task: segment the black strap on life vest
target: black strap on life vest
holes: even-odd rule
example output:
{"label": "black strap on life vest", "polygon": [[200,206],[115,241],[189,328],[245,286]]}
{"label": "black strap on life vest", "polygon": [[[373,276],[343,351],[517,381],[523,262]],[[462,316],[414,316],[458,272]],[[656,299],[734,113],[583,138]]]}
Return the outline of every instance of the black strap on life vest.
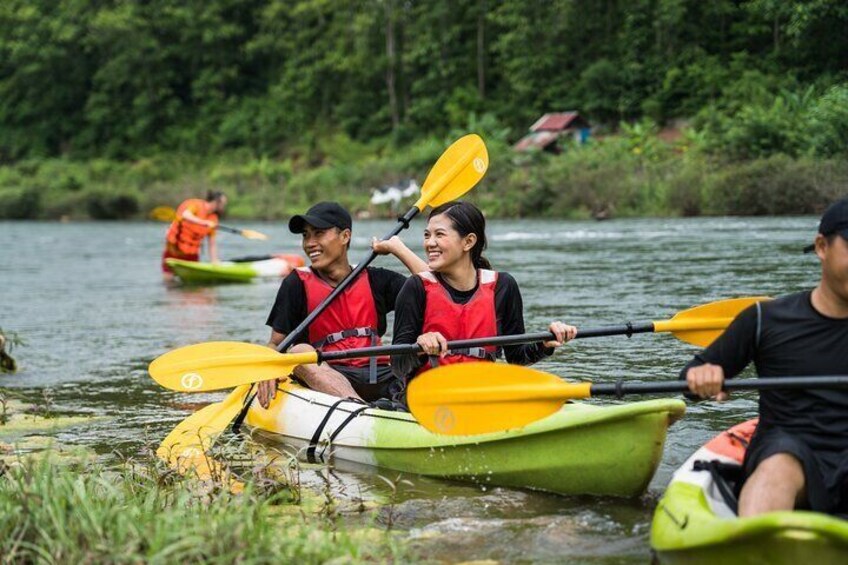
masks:
{"label": "black strap on life vest", "polygon": [[317,341],[311,344],[315,349],[319,349],[325,345],[336,343],[350,337],[372,337],[373,339],[375,333],[373,329],[369,327],[357,327],[359,328],[354,328],[332,333]]}
{"label": "black strap on life vest", "polygon": [[[370,345],[373,347],[377,345],[378,337],[376,331],[369,327],[359,327],[332,333],[317,341],[310,344],[318,351],[325,345],[336,343],[350,337],[370,337]],[[377,357],[371,356],[369,362],[369,383],[374,385],[377,381]]]}
{"label": "black strap on life vest", "polygon": [[693,471],[708,471],[713,479],[718,491],[726,505],[731,509],[734,514],[738,514],[738,500],[733,488],[727,479],[732,480],[737,483],[742,476],[742,466],[737,464],[724,463],[717,460],[706,461],[698,460],[693,463]]}
{"label": "black strap on life vest", "polygon": [[446,355],[459,355],[488,360],[493,361],[495,360],[495,355],[489,352],[484,347],[473,347],[471,348],[451,349],[446,352]]}
{"label": "black strap on life vest", "polygon": [[[465,356],[484,360],[495,361],[496,357],[495,354],[488,352],[484,347],[475,347],[471,348],[452,349],[447,351],[445,355],[448,356]],[[431,368],[435,368],[439,366],[439,355],[434,356],[428,356],[428,360]]]}

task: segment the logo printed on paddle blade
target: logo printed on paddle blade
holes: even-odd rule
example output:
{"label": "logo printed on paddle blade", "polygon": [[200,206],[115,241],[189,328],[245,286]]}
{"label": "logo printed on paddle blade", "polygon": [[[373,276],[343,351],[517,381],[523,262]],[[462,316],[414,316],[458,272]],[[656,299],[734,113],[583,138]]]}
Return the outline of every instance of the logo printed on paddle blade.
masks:
{"label": "logo printed on paddle blade", "polygon": [[197,373],[185,373],[181,378],[180,382],[183,389],[188,390],[195,390],[200,388],[203,384],[203,378]]}
{"label": "logo printed on paddle blade", "polygon": [[479,173],[483,173],[486,171],[487,167],[486,163],[484,159],[478,157],[473,160],[473,166],[475,170]]}
{"label": "logo printed on paddle blade", "polygon": [[448,406],[439,406],[436,410],[434,416],[434,423],[439,432],[444,433],[450,432],[456,426],[456,418],[454,413]]}

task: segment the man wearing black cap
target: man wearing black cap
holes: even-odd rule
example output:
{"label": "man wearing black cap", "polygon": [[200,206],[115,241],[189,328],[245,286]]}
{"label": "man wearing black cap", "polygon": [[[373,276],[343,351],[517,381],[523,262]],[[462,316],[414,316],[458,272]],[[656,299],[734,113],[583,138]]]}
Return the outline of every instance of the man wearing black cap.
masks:
{"label": "man wearing black cap", "polygon": [[[302,234],[302,246],[312,265],[294,271],[283,280],[266,323],[272,328],[270,346],[275,347],[309,315],[353,269],[348,259],[351,236],[351,215],[336,202],[321,202],[309,209],[306,214],[293,216],[288,224],[291,232]],[[407,277],[387,269],[367,267],[313,322],[288,351],[294,353],[316,350],[333,351],[378,345],[387,327],[386,316],[394,307],[396,297]],[[344,398],[352,397],[370,401],[388,397],[394,378],[387,358],[344,360],[332,363],[304,365],[295,368],[294,375],[312,389]],[[387,241],[372,243],[375,253],[396,255],[413,274],[427,269],[427,264],[410,250],[396,236]],[[267,381],[259,384],[257,397],[263,407],[267,407],[276,392],[276,381]]]}
{"label": "man wearing black cap", "polygon": [[[691,393],[704,398],[726,399],[727,395],[721,390],[725,378],[735,377],[753,360],[759,375],[764,377],[840,375],[848,374],[848,197],[830,206],[822,217],[812,248],[821,262],[821,278],[816,288],[754,305],[741,313],[721,336],[682,370],[681,377],[687,379]],[[739,499],[739,516],[746,516],[798,507],[831,513],[848,513],[848,390],[796,390],[760,391],[759,424],[747,450],[744,464],[745,480]]]}

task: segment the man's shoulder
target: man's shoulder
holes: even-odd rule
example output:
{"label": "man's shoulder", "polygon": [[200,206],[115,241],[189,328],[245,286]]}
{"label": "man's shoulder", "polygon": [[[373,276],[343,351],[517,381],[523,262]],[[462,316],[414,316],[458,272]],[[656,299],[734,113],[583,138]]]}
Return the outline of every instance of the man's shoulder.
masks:
{"label": "man's shoulder", "polygon": [[293,269],[288,275],[284,277],[281,283],[281,289],[283,288],[287,289],[292,288],[303,288],[304,286],[300,276],[298,273],[298,269]]}
{"label": "man's shoulder", "polygon": [[774,299],[761,302],[763,313],[776,314],[784,312],[804,312],[810,310],[810,300],[811,290],[807,290],[779,296]]}

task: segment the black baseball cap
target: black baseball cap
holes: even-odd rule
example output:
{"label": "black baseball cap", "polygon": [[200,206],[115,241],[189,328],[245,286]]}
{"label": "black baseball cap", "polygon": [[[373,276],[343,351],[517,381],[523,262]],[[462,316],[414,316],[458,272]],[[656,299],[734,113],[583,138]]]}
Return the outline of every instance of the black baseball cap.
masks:
{"label": "black baseball cap", "polygon": [[352,220],[350,214],[339,204],[335,202],[320,202],[309,209],[305,214],[293,216],[289,222],[289,230],[293,233],[303,233],[307,224],[316,228],[323,229],[334,227],[341,229],[351,229],[352,225]]}
{"label": "black baseball cap", "polygon": [[[834,234],[838,234],[843,238],[848,240],[848,198],[843,198],[827,208],[822,217],[819,224],[818,233],[826,237]],[[814,251],[815,245],[810,245],[804,248],[804,252],[807,253]]]}

